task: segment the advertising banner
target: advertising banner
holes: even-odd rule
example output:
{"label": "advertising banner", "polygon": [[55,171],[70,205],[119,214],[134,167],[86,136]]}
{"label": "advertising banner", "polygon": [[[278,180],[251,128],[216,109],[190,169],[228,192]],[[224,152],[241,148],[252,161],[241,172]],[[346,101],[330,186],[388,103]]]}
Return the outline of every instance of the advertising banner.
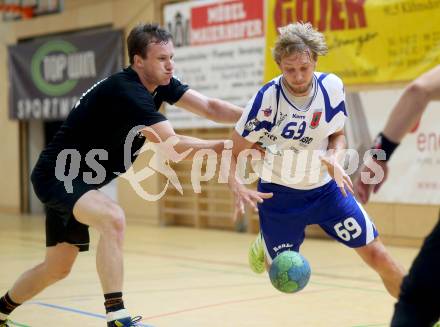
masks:
{"label": "advertising banner", "polygon": [[318,59],[317,71],[336,73],[347,85],[381,83],[411,80],[440,63],[440,25],[436,20],[440,15],[440,1],[430,0],[359,0],[341,1],[319,0],[268,0],[267,11],[267,25],[266,36],[267,40],[266,55],[265,80],[267,81],[279,74],[279,69],[272,58],[271,49],[276,39],[278,27],[300,21],[309,22],[325,35],[330,52],[325,56]]}
{"label": "advertising banner", "polygon": [[[164,17],[165,25],[174,36],[176,76],[193,89],[205,95],[222,99],[240,106],[245,106],[252,96],[257,92],[263,81],[264,57],[264,2],[260,0],[239,0],[237,1],[194,1],[172,4],[164,7]],[[166,106],[166,115],[175,128],[216,127],[224,126],[199,117],[174,106]]]}
{"label": "advertising banner", "polygon": [[[428,106],[419,124],[412,129],[410,133],[406,135],[394,153],[388,164],[389,169],[387,179],[376,194],[372,194],[371,201],[377,202],[440,205],[440,143],[440,135],[438,125],[440,119],[439,102],[432,102]],[[349,118],[345,126],[345,133],[348,143],[347,147],[356,151],[357,157],[353,154],[350,158],[351,167],[356,168],[366,161],[365,152],[371,148],[372,141],[377,134],[384,129],[387,120],[404,89],[387,89],[385,90],[364,91],[357,93],[348,92],[346,96]],[[349,169],[349,174],[353,173],[353,169]]]}
{"label": "advertising banner", "polygon": [[43,38],[17,44],[8,48],[10,92],[9,105],[11,119],[26,120],[32,119],[53,120],[61,120],[65,118],[81,95],[95,83],[122,68],[123,62],[123,35],[121,31],[110,31],[91,31]]}

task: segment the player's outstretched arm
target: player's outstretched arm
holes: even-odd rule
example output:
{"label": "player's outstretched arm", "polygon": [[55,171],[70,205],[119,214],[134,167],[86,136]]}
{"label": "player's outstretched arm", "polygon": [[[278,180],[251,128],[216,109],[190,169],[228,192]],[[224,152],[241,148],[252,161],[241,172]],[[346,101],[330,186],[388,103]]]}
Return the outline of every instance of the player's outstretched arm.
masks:
{"label": "player's outstretched arm", "polygon": [[372,173],[371,168],[364,164],[361,168],[358,176],[355,182],[355,187],[356,195],[362,203],[367,203],[372,192],[377,193],[385,181],[388,173],[388,167],[387,162],[390,158],[392,154],[406,134],[416,127],[429,102],[433,100],[440,100],[440,64],[419,77],[408,85],[394,107],[388,119],[383,132],[379,134],[375,141],[374,148],[384,150],[386,155],[385,160],[379,160],[371,159],[382,169],[383,177],[375,185],[367,184],[370,179],[361,178]]}
{"label": "player's outstretched arm", "polygon": [[423,114],[424,113],[428,103],[433,100],[440,100],[440,64],[434,68],[419,77],[408,85],[394,107],[388,119],[385,127],[383,133],[387,138],[396,143],[400,143],[404,136],[415,127]]}
{"label": "player's outstretched arm", "polygon": [[163,121],[147,127],[141,131],[149,141],[155,143],[159,151],[168,159],[175,162],[178,162],[185,159],[192,159],[198,150],[207,149],[213,149],[217,154],[221,154],[221,153],[225,147],[226,140],[205,140],[176,134],[169,121]]}
{"label": "player's outstretched arm", "polygon": [[236,123],[241,116],[243,109],[237,106],[222,100],[208,97],[194,90],[190,89],[183,94],[183,95],[175,105],[185,109],[193,113],[216,122],[223,123]]}
{"label": "player's outstretched arm", "polygon": [[254,143],[248,141],[240,135],[234,130],[232,136],[232,152],[230,168],[228,171],[222,171],[221,174],[227,174],[228,178],[228,185],[234,196],[234,212],[233,217],[234,221],[245,214],[245,205],[250,206],[254,211],[258,212],[257,204],[262,203],[264,199],[268,199],[272,197],[273,193],[264,193],[252,190],[243,185],[243,183],[240,177],[244,175],[244,172],[236,171],[242,167],[237,168],[237,159],[242,151],[256,151],[257,155],[262,155],[262,150],[254,146]]}

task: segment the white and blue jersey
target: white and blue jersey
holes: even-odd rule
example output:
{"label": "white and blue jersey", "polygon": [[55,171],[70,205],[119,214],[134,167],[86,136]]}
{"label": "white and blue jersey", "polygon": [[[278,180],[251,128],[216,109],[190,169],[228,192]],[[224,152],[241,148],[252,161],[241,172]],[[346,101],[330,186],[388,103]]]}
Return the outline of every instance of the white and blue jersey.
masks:
{"label": "white and blue jersey", "polygon": [[329,136],[343,129],[347,116],[343,83],[336,75],[315,72],[310,97],[303,107],[296,104],[292,96],[283,84],[281,75],[274,79],[261,88],[248,104],[235,128],[236,132],[250,142],[261,144],[266,150],[265,158],[254,163],[254,168],[260,177],[259,190],[263,192],[273,192],[274,196],[259,205],[260,225],[269,261],[281,252],[287,250],[298,250],[304,239],[304,228],[310,224],[319,224],[329,235],[350,247],[358,247],[368,244],[378,236],[377,230],[362,207],[351,194],[344,197],[328,173],[326,166],[321,164],[319,157],[327,151]]}
{"label": "white and blue jersey", "polygon": [[[283,85],[281,76],[277,77],[261,88],[248,104],[235,129],[243,137],[250,142],[259,143],[266,149],[265,159],[255,164],[255,169],[261,179],[278,184],[298,189],[312,189],[325,184],[331,180],[325,165],[321,165],[319,155],[324,154],[327,149],[329,135],[343,129],[347,114],[345,107],[345,95],[342,81],[335,74],[314,73],[312,93],[308,104],[303,109],[296,106]],[[287,160],[289,156],[291,160]]]}

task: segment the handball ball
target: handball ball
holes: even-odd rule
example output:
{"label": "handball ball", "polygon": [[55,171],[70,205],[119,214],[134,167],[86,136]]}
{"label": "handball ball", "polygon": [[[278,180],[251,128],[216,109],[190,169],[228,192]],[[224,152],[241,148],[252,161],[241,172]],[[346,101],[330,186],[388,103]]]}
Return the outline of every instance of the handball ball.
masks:
{"label": "handball ball", "polygon": [[269,271],[269,275],[272,285],[281,292],[288,293],[294,293],[303,289],[308,283],[311,273],[309,262],[299,253],[294,251],[284,251],[276,257],[273,261]]}

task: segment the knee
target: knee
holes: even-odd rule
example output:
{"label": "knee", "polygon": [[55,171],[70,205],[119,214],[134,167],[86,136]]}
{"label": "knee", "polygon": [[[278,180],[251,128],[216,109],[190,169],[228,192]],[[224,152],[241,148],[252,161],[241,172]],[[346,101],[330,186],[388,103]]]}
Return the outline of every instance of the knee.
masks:
{"label": "knee", "polygon": [[383,249],[379,247],[373,247],[368,253],[368,257],[367,259],[369,264],[376,270],[386,266],[390,259],[390,258],[387,252]]}
{"label": "knee", "polygon": [[124,212],[122,208],[116,204],[113,203],[108,206],[104,215],[105,216],[103,221],[104,227],[104,231],[108,233],[112,233],[118,235],[124,233],[125,229],[125,216]]}

